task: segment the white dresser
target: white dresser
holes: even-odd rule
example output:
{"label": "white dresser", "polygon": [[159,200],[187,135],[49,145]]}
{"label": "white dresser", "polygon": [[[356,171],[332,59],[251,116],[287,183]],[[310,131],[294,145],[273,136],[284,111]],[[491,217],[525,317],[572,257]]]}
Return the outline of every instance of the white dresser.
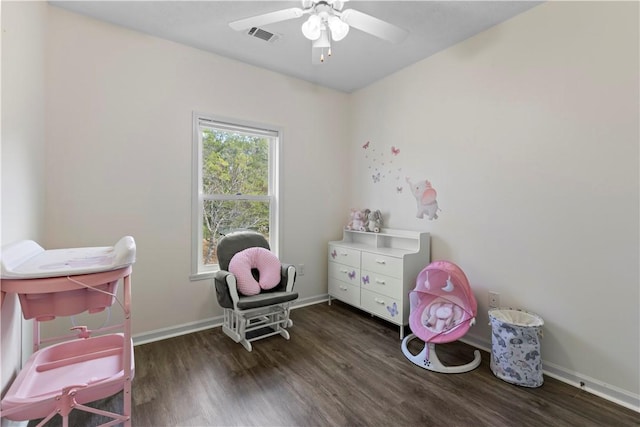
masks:
{"label": "white dresser", "polygon": [[328,249],[328,283],[329,303],[335,298],[400,326],[400,339],[404,334],[404,325],[408,325],[409,311],[409,293],[415,286],[415,281],[419,272],[430,263],[430,233],[390,229],[383,229],[378,233],[344,230],[342,240],[329,242]]}

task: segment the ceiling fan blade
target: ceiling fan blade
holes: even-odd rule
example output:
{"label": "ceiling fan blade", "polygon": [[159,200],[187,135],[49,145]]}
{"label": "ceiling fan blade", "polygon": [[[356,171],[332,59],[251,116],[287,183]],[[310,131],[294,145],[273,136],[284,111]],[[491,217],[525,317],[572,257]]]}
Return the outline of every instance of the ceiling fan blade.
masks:
{"label": "ceiling fan blade", "polygon": [[382,39],[395,43],[400,43],[407,37],[408,32],[403,29],[374,17],[354,9],[348,9],[341,12],[340,17],[343,21],[352,27],[368,33]]}
{"label": "ceiling fan blade", "polygon": [[254,27],[261,27],[270,24],[301,17],[306,12],[300,8],[289,8],[256,16],[234,21],[228,24],[231,28],[237,31],[240,31]]}

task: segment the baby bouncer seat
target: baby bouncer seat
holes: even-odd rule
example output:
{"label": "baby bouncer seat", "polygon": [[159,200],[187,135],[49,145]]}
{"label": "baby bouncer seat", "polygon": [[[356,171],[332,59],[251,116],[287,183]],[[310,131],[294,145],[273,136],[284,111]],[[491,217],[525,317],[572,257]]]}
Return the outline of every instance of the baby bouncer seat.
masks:
{"label": "baby bouncer seat", "polygon": [[[438,359],[435,344],[451,342],[457,340],[466,334],[470,326],[474,324],[477,310],[477,303],[469,285],[467,278],[463,271],[455,264],[447,261],[437,261],[430,264],[419,273],[414,290],[410,292],[410,308],[409,323],[412,333],[402,340],[402,350],[405,356],[413,363],[425,369],[442,373],[461,373],[470,371],[476,368],[482,360],[478,350],[474,350],[474,359],[469,363],[457,366],[446,366]],[[416,356],[408,350],[408,343],[417,337],[424,342],[424,347]]]}
{"label": "baby bouncer seat", "polygon": [[278,334],[288,340],[290,336],[287,330],[293,323],[289,316],[290,306],[299,296],[293,289],[297,271],[293,265],[282,264],[270,250],[269,244],[263,235],[252,231],[242,230],[225,235],[217,244],[217,253],[220,270],[216,272],[214,279],[217,299],[219,304],[224,310],[223,332],[236,342],[242,344],[247,351],[252,351],[252,341]]}

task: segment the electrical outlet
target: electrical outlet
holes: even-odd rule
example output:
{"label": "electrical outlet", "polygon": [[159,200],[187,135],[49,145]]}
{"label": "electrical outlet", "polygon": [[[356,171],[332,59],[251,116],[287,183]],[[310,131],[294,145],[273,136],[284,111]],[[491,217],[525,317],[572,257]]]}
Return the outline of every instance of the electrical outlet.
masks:
{"label": "electrical outlet", "polygon": [[298,276],[304,276],[305,272],[305,265],[303,264],[298,264],[296,271],[297,271]]}
{"label": "electrical outlet", "polygon": [[489,292],[488,300],[490,309],[491,308],[496,308],[500,306],[500,294],[496,292]]}

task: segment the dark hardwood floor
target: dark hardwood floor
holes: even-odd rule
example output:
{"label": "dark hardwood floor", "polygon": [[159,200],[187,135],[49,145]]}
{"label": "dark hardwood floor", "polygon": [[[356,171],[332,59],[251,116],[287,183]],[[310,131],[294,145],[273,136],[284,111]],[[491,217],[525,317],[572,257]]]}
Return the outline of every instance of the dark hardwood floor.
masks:
{"label": "dark hardwood floor", "polygon": [[[133,386],[133,426],[475,426],[640,426],[640,414],[548,377],[542,387],[533,389],[513,385],[496,378],[489,369],[490,355],[484,352],[482,364],[472,372],[461,374],[440,374],[421,369],[408,361],[401,352],[397,328],[334,300],[332,306],[320,304],[291,311],[293,325],[290,342],[276,336],[255,342],[251,354],[222,333],[220,328],[135,347],[136,374]],[[457,342],[438,346],[438,354],[444,363],[460,363],[472,360],[472,346]],[[82,418],[72,413],[70,425],[83,426],[95,425],[104,420]],[[121,396],[117,395],[98,403],[106,408],[121,405]],[[417,352],[419,345],[414,339],[412,351]]]}

